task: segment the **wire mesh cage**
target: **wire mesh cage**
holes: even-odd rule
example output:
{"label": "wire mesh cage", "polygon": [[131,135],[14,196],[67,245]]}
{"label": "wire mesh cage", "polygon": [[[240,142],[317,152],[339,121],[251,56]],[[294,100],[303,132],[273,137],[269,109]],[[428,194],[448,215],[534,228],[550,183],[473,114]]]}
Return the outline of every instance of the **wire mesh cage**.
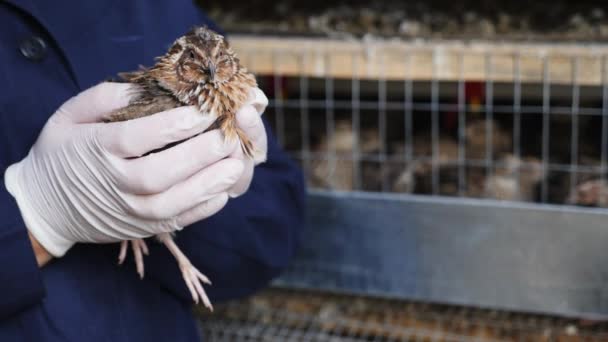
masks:
{"label": "wire mesh cage", "polygon": [[265,114],[280,144],[301,166],[309,186],[308,226],[297,258],[272,289],[252,298],[222,306],[211,316],[202,314],[202,330],[206,340],[281,341],[607,341],[608,328],[595,320],[608,318],[608,270],[606,211],[608,204],[608,51],[606,45],[505,43],[438,41],[342,40],[245,36],[231,36],[231,42],[244,64],[255,73],[270,102]]}
{"label": "wire mesh cage", "polygon": [[391,299],[373,299],[345,294],[308,291],[298,291],[274,288],[263,292],[252,298],[224,305],[213,315],[204,315],[204,322],[201,326],[205,341],[330,341],[335,342],[352,341],[429,341],[446,342],[450,341],[475,342],[506,341],[577,341],[596,342],[608,340],[608,327],[604,324],[592,324],[576,320],[537,315],[432,304]]}
{"label": "wire mesh cage", "polygon": [[244,64],[257,74],[260,86],[271,99],[266,115],[280,144],[302,167],[310,189],[308,229],[299,256],[278,284],[466,305],[575,316],[607,317],[608,303],[604,285],[608,279],[602,265],[608,260],[603,246],[608,242],[608,231],[604,226],[606,211],[598,207],[608,206],[608,47],[602,44],[532,43],[502,43],[463,41],[346,40],[236,36],[230,39]]}
{"label": "wire mesh cage", "polygon": [[603,46],[499,44],[371,42],[358,43],[268,39],[254,48],[242,42],[247,53],[242,59],[267,77],[262,77],[262,87],[272,96],[268,114],[280,142],[302,165],[311,188],[348,191],[394,192],[592,206],[604,206],[607,202],[606,180],[608,89],[607,49]]}
{"label": "wire mesh cage", "polygon": [[519,2],[479,1],[284,1],[256,2],[196,1],[231,33],[229,39],[243,63],[254,72],[270,102],[265,114],[281,146],[300,164],[309,187],[307,225],[298,254],[288,270],[267,290],[252,298],[223,305],[212,315],[202,315],[202,333],[209,341],[608,341],[606,324],[594,320],[608,318],[607,222],[608,190],[608,45],[599,43],[608,37],[608,20],[600,0]]}

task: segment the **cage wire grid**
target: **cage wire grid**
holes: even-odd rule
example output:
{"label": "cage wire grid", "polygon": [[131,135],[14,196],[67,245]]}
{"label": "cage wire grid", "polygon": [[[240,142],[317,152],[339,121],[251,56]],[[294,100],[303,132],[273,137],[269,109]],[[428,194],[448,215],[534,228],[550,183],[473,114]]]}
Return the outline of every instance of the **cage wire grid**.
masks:
{"label": "cage wire grid", "polygon": [[[373,51],[377,78],[362,77],[360,70],[369,67],[369,61],[357,51],[346,53],[353,72],[350,77],[332,77],[332,70],[340,59],[331,58],[332,50],[305,52],[278,50],[271,52],[273,71],[261,77],[260,86],[271,96],[267,114],[279,142],[301,165],[311,188],[347,191],[397,192],[563,204],[601,206],[608,201],[606,188],[608,119],[608,58],[604,52],[592,55],[599,81],[592,85],[580,83],[581,62],[590,58],[572,53],[561,56],[560,69],[569,69],[569,80],[551,80],[554,54],[517,52],[506,54],[490,50],[471,53],[463,50],[456,54],[457,65],[452,65],[454,77],[446,81],[437,73],[442,64],[442,50],[431,49],[404,52],[398,76],[393,66],[388,80],[382,49]],[[511,82],[494,81],[496,60],[509,58],[512,65]],[[536,82],[524,81],[522,75],[522,60],[532,58],[541,64]],[[307,70],[312,58],[317,63],[315,76],[304,73],[285,76],[280,72],[286,59],[298,64],[294,69]],[[430,58],[430,79],[424,80],[412,76],[420,55]],[[469,80],[465,74],[465,66],[474,55],[485,78]],[[549,193],[553,188],[568,195],[557,199]],[[562,146],[565,138],[570,145],[559,150],[551,150],[559,140]],[[249,50],[242,58],[246,64],[255,59]],[[600,131],[589,137],[586,131],[600,127]],[[533,132],[525,127],[531,123],[538,126]],[[447,178],[450,183],[447,191],[441,189]],[[526,95],[531,88],[535,94],[533,100]],[[529,143],[531,134],[539,136],[533,143]],[[584,147],[593,152],[580,153]],[[453,123],[446,127],[447,116]],[[372,177],[377,184],[369,186]]]}
{"label": "cage wire grid", "polygon": [[[424,195],[487,198],[512,201],[608,207],[608,189],[606,183],[608,148],[608,49],[578,54],[578,50],[542,49],[485,49],[462,47],[451,52],[451,63],[446,63],[444,47],[432,45],[407,49],[396,60],[380,48],[357,50],[311,44],[270,50],[266,47],[249,48],[239,54],[245,66],[266,65],[262,70],[255,70],[259,84],[271,100],[265,114],[279,143],[301,166],[310,188],[344,192],[404,193]],[[221,305],[214,315],[201,314],[203,336],[209,341],[592,341],[608,341],[608,328],[605,323],[591,323],[572,319],[461,306],[439,305],[395,299],[281,288],[272,288],[250,299]],[[506,59],[511,67],[503,67]],[[531,59],[537,66],[530,68]]]}
{"label": "cage wire grid", "polygon": [[270,288],[252,298],[220,305],[215,314],[202,314],[201,332],[207,341],[340,341],[446,341],[457,342],[532,341],[604,341],[608,339],[608,330],[605,324],[592,324],[570,319],[510,312],[381,298],[365,298],[348,294],[298,290],[282,288]]}

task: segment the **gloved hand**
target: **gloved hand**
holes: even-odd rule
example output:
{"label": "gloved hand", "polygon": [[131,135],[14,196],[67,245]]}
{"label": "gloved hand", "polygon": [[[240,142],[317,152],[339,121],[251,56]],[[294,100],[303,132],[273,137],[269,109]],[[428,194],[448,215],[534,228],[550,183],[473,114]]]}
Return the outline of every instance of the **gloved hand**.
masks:
{"label": "gloved hand", "polygon": [[238,154],[238,143],[225,143],[222,135],[216,130],[204,133],[171,148],[139,158],[148,152],[196,135],[208,128],[214,122],[214,114],[202,115],[191,107],[181,107],[135,120],[112,123],[98,123],[104,114],[128,104],[128,84],[103,83],[87,90],[66,102],[48,120],[37,141],[23,160],[10,166],[5,173],[5,183],[8,190],[16,199],[27,227],[31,234],[54,256],[61,256],[76,242],[106,243],[141,238],[173,231],[214,214],[226,204],[229,194],[238,195],[247,188],[250,181],[242,159],[229,157]]}
{"label": "gloved hand", "polygon": [[254,147],[254,160],[245,156],[241,148],[236,149],[229,157],[241,160],[244,165],[244,171],[240,178],[228,193],[231,197],[235,197],[245,193],[251,182],[254,171],[254,167],[266,160],[267,152],[267,137],[265,128],[261,118],[268,104],[268,100],[262,91],[258,88],[253,88],[250,94],[250,101],[236,113],[237,120],[237,124],[245,134],[251,141]]}
{"label": "gloved hand", "polygon": [[[240,147],[235,148],[228,158],[242,161],[243,171],[239,178],[227,192],[228,197],[237,197],[246,192],[250,185],[254,172],[254,167],[265,161],[267,156],[267,137],[265,127],[261,118],[268,104],[268,100],[264,93],[258,88],[253,88],[250,93],[249,101],[236,113],[237,123],[251,141],[255,149],[254,160],[245,155]],[[202,213],[192,210],[181,215],[184,225],[190,224],[198,221],[205,217],[211,216],[205,214],[207,207],[201,207]],[[213,212],[214,213],[220,210],[226,204],[227,198],[225,200],[220,208]]]}

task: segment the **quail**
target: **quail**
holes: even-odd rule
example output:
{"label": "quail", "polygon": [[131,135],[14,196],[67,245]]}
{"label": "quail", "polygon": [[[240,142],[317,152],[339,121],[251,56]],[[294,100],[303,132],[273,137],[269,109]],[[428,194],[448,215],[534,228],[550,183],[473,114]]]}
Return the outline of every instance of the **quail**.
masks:
{"label": "quail", "polygon": [[[258,85],[254,75],[241,65],[240,61],[223,36],[206,27],[195,27],[183,36],[177,39],[163,56],[157,57],[156,62],[152,67],[119,74],[120,80],[133,84],[134,95],[127,106],[108,114],[102,121],[108,122],[123,121],[146,116],[180,106],[195,106],[202,115],[216,115],[216,120],[208,130],[219,129],[228,141],[238,139],[246,157],[253,158],[257,152],[249,139],[236,124],[236,111],[245,104],[249,96],[250,89]],[[201,283],[210,284],[209,279],[197,269],[192,264],[176,244],[171,234],[165,233],[156,236],[169,250],[176,259],[188,288],[195,302],[201,300],[208,309],[214,309]],[[131,245],[134,253],[139,275],[143,277],[143,255],[148,255],[148,248],[143,240],[131,240]],[[124,263],[129,241],[123,241],[120,248],[119,263]]]}

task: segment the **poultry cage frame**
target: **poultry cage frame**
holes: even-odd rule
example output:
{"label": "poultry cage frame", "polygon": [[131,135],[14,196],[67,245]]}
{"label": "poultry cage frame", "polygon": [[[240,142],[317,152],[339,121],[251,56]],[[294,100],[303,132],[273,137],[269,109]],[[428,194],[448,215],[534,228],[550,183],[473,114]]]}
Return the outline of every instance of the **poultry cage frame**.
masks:
{"label": "poultry cage frame", "polygon": [[[608,255],[605,247],[608,243],[607,210],[560,205],[514,202],[483,199],[353,191],[309,190],[307,226],[299,252],[291,266],[274,284],[281,287],[328,290],[349,293],[556,315],[608,319]],[[606,174],[608,98],[608,45],[556,43],[552,44],[427,41],[351,41],[233,35],[230,42],[247,67],[258,75],[329,78],[375,79],[383,81],[431,81],[432,96],[437,97],[438,81],[458,81],[459,98],[463,80],[483,80],[487,92],[493,92],[493,83],[508,82],[515,85],[514,96],[521,98],[523,84],[539,83],[543,102],[538,112],[548,115],[551,104],[544,100],[552,84],[565,84],[572,88],[572,118],[584,114],[578,103],[582,87],[600,87],[602,105],[597,110],[603,119],[601,164],[598,173]],[[280,112],[285,103],[279,96],[270,99],[270,108]],[[283,139],[281,126],[287,118],[277,116],[278,138]],[[485,102],[485,110],[490,113],[496,110],[490,100]],[[521,103],[513,103],[513,110],[521,111]],[[460,100],[454,107],[462,113],[463,106]],[[491,151],[485,162],[492,164]],[[431,102],[431,113],[438,112]],[[569,167],[576,169],[576,162]]]}

